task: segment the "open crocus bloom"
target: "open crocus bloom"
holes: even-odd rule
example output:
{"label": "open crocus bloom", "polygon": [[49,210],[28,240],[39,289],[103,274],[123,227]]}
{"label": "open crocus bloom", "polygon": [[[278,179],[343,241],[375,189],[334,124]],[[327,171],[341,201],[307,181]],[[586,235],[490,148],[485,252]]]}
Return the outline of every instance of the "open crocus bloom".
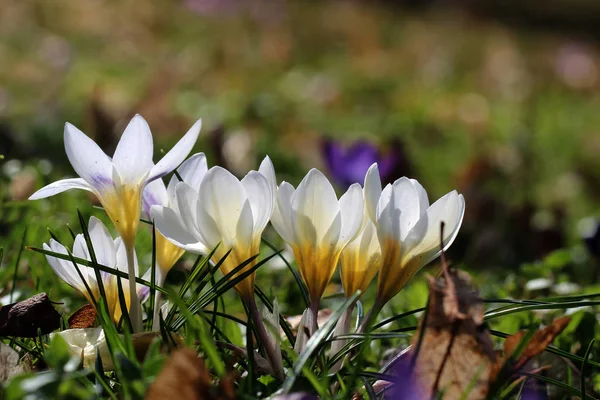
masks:
{"label": "open crocus bloom", "polygon": [[332,186],[325,176],[318,169],[311,169],[296,189],[287,182],[283,182],[278,189],[277,205],[271,221],[274,227],[281,236],[292,248],[302,277],[307,286],[311,302],[311,308],[315,311],[326,287],[335,271],[341,253],[345,246],[359,234],[363,222],[364,208],[363,195],[359,184],[353,184],[339,200]]}
{"label": "open crocus bloom", "polygon": [[[113,239],[104,224],[95,217],[90,217],[88,228],[96,259],[99,264],[122,271],[127,273],[127,264],[125,247],[120,237]],[[71,261],[61,259],[47,255],[47,259],[52,268],[60,278],[84,295],[93,306],[100,299],[100,292],[94,269],[83,265],[75,264]],[[106,301],[109,312],[115,322],[119,321],[122,315],[120,304],[117,279],[121,279],[122,288],[127,288],[128,283],[127,279],[120,278],[108,272],[100,271],[100,274],[106,295]],[[91,261],[90,253],[83,234],[78,234],[75,239],[72,253],[74,257]],[[44,243],[43,249],[67,255],[67,250],[64,246],[53,239],[48,244]],[[149,297],[149,287],[137,284],[137,296],[143,301]],[[129,292],[124,289],[123,292],[127,307],[131,306]],[[135,261],[135,270],[138,274],[137,260]],[[86,287],[86,283],[91,291],[91,296]],[[85,283],[81,280],[82,275]],[[79,269],[80,273],[75,269]]]}
{"label": "open crocus bloom", "polygon": [[147,123],[141,116],[136,115],[127,126],[118,144],[112,159],[105,154],[95,142],[70,123],[65,124],[64,139],[67,156],[79,178],[59,180],[39,190],[31,196],[30,200],[45,198],[72,189],[83,189],[96,194],[126,245],[132,248],[140,217],[142,192],[146,184],[167,174],[176,168],[187,156],[196,142],[201,126],[201,120],[197,121],[180,141],[155,165],[152,160],[153,154],[153,142],[151,133]]}
{"label": "open crocus bloom", "polygon": [[[410,279],[419,269],[439,256],[442,248],[447,249],[456,238],[464,216],[465,204],[463,196],[454,191],[443,196],[430,206],[426,191],[416,180],[403,177],[382,189],[377,165],[373,164],[367,173],[364,188],[367,213],[376,226],[382,253],[382,266],[379,274],[377,294],[377,305],[382,306],[401,290]],[[440,243],[440,226],[444,222],[443,244]]]}
{"label": "open crocus bloom", "polygon": [[356,238],[346,246],[341,255],[340,262],[340,272],[343,289],[347,297],[351,296],[359,289],[363,294],[379,270],[381,263],[381,250],[377,235],[376,229],[372,221],[365,216],[366,219],[364,228]]}
{"label": "open crocus bloom", "polygon": [[[155,205],[177,208],[176,193],[175,186],[180,182],[177,176],[173,175],[166,187],[162,179],[158,179],[148,184],[144,190],[142,200],[142,209],[144,217],[150,219],[150,208]],[[156,241],[156,263],[160,270],[163,280],[168,272],[183,254],[185,250],[177,246],[168,240],[157,230],[155,239]],[[205,155],[198,152],[182,163],[177,172],[183,181],[193,188],[198,188],[202,179],[207,171],[207,164]]]}
{"label": "open crocus bloom", "polygon": [[[212,167],[200,181],[199,186],[193,186],[184,180],[175,185],[176,201],[169,207],[156,205],[151,208],[151,214],[155,221],[156,228],[171,242],[184,249],[197,254],[206,254],[219,245],[213,257],[213,262],[217,262],[231,249],[230,253],[221,266],[221,271],[226,275],[243,262],[259,253],[262,232],[270,219],[274,207],[276,192],[275,173],[270,159],[266,157],[261,164],[259,171],[251,171],[241,181],[222,167]],[[245,300],[252,298],[254,291],[254,273],[236,285],[236,289]],[[249,263],[238,275],[251,268],[256,263]]]}

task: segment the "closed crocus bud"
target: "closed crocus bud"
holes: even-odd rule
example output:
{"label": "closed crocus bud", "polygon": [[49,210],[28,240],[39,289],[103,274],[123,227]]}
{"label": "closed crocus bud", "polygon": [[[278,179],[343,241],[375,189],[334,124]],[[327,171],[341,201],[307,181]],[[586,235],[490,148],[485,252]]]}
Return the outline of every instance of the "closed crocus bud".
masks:
{"label": "closed crocus bud", "polygon": [[278,189],[277,205],[271,221],[275,229],[292,248],[302,277],[308,289],[310,298],[314,324],[311,331],[316,330],[316,317],[320,300],[326,287],[334,273],[343,249],[359,234],[363,223],[364,207],[363,195],[359,184],[353,184],[339,200],[332,186],[325,176],[318,169],[311,169],[296,190],[289,183],[283,182]]}
{"label": "closed crocus bud", "polygon": [[[426,191],[416,180],[403,177],[382,189],[377,167],[375,163],[369,170],[365,179],[365,197],[367,213],[376,226],[378,239],[381,247],[382,263],[379,274],[376,303],[376,307],[380,308],[399,292],[418,270],[439,256],[442,248],[446,251],[456,238],[464,216],[465,204],[463,196],[455,191],[449,192],[430,206]],[[442,221],[445,226],[442,239],[440,233]]]}

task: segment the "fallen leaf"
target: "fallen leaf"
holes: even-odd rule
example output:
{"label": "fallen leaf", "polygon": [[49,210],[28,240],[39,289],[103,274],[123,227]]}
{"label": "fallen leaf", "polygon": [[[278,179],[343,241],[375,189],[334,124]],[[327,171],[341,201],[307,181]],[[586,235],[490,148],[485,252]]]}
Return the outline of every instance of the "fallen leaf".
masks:
{"label": "fallen leaf", "polygon": [[[569,323],[572,317],[566,316],[555,320],[554,320],[552,324],[536,332],[532,338],[527,344],[524,350],[515,364],[513,368],[517,370],[521,368],[534,357],[542,353],[566,327]],[[526,331],[521,331],[506,338],[504,345],[504,351],[505,357],[510,357],[514,352],[520,343],[526,335]]]}
{"label": "fallen leaf", "polygon": [[19,356],[18,352],[11,347],[4,343],[0,341],[0,382],[4,382],[10,378],[11,376],[15,375],[15,372],[21,372],[18,366],[19,360]]}
{"label": "fallen leaf", "polygon": [[146,400],[161,400],[167,398],[172,398],[190,400],[228,400],[235,399],[235,389],[233,385],[233,380],[226,377],[221,380],[218,385],[214,385],[212,378],[202,359],[199,358],[194,350],[187,348],[183,348],[177,350],[172,353],[154,382],[150,387],[146,395]]}
{"label": "fallen leaf", "polygon": [[0,336],[33,337],[38,337],[38,330],[43,334],[47,334],[59,328],[61,316],[56,310],[49,299],[46,293],[40,293],[30,298],[20,302],[6,305],[0,308]]}
{"label": "fallen leaf", "polygon": [[470,276],[464,272],[445,268],[443,276],[438,278],[429,278],[429,297],[428,312],[414,337],[413,350],[409,355],[414,367],[410,369],[422,398],[431,398],[443,392],[444,398],[453,399],[463,398],[468,399],[483,399],[487,395],[490,373],[495,360],[495,355],[490,335],[484,324],[484,306],[477,292],[472,285]]}
{"label": "fallen leaf", "polygon": [[93,306],[89,304],[86,304],[73,313],[68,320],[69,327],[72,329],[83,328],[90,328],[94,326],[97,314]]}

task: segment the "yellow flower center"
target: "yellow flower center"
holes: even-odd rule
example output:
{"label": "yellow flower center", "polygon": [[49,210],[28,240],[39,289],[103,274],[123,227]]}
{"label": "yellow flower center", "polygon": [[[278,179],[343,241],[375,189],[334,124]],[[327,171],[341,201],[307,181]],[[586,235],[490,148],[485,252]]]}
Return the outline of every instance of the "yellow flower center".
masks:
{"label": "yellow flower center", "polygon": [[141,193],[139,185],[125,185],[110,192],[103,195],[100,200],[108,215],[111,219],[126,246],[131,247],[133,246],[140,219],[141,211]]}

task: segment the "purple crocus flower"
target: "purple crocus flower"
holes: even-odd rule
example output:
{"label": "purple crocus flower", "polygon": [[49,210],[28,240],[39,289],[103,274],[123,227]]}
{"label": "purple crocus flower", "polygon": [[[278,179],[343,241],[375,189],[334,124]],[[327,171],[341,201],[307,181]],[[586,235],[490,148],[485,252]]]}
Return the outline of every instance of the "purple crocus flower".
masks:
{"label": "purple crocus flower", "polygon": [[329,172],[335,182],[341,187],[346,188],[355,183],[363,181],[366,173],[373,163],[377,163],[383,183],[390,183],[397,177],[410,174],[410,169],[404,154],[403,144],[397,141],[390,146],[389,151],[382,151],[378,147],[367,141],[363,140],[357,141],[349,146],[345,146],[338,142],[331,140],[325,140],[322,145],[322,152]]}

